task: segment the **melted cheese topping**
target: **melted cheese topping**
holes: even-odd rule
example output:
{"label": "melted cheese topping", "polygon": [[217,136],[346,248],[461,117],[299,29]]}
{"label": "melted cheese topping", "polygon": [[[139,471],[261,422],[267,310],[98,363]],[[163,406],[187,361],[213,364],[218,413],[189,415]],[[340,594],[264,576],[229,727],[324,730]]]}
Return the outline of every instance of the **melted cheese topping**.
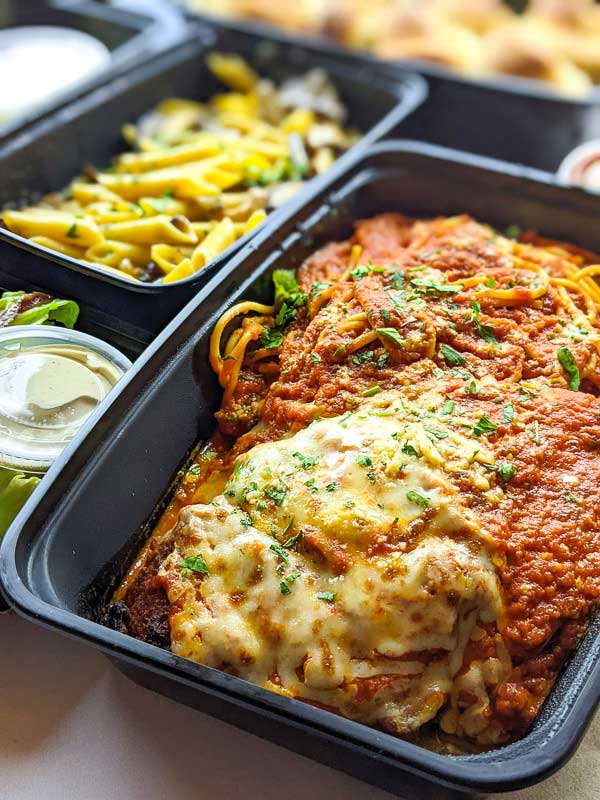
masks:
{"label": "melted cheese topping", "polygon": [[[461,426],[474,425],[461,417],[459,409],[444,415],[444,398],[432,395],[419,411],[394,392],[387,392],[363,404],[355,414],[317,421],[288,439],[256,446],[239,459],[224,493],[206,504],[185,508],[173,533],[174,549],[158,572],[169,593],[173,652],[209,666],[224,669],[267,688],[330,708],[349,717],[405,735],[421,727],[455,696],[449,728],[461,730],[457,695],[452,686],[463,665],[463,653],[471,635],[501,618],[502,606],[496,574],[488,548],[490,540],[473,512],[465,506],[464,482],[487,495],[489,504],[500,503],[503,493],[494,485],[493,458],[484,445],[461,432]],[[464,485],[460,494],[452,481],[460,476]],[[478,717],[486,714],[486,703],[481,702]]]}

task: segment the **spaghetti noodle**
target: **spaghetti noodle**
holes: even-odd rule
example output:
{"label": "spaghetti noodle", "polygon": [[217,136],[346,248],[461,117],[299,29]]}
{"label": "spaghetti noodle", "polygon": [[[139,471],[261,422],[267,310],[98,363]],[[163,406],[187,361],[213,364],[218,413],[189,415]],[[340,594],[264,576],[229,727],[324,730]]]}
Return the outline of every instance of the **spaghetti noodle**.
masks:
{"label": "spaghetti noodle", "polygon": [[[479,237],[484,237],[490,251],[485,271],[477,269],[473,275],[464,274],[454,279],[445,268],[443,248],[431,266],[426,262],[400,269],[397,264],[375,263],[369,252],[356,242],[351,245],[348,263],[325,283],[304,281],[309,297],[305,313],[311,321],[330,306],[344,309],[334,328],[342,341],[336,346],[338,361],[376,343],[383,353],[400,348],[401,328],[386,329],[381,318],[369,311],[356,292],[366,278],[381,288],[389,281],[409,288],[413,293],[412,302],[425,303],[447,315],[448,297],[456,306],[470,308],[473,303],[485,303],[487,315],[493,318],[502,310],[533,308],[540,302],[552,308],[553,317],[587,329],[584,335],[600,352],[600,333],[595,326],[600,300],[600,288],[594,278],[600,274],[600,264],[584,262],[584,257],[540,240],[538,244],[520,242],[497,234],[492,235],[488,228],[477,226],[465,215],[440,221],[406,223],[410,238],[405,249],[406,258],[417,259],[431,249],[432,242],[445,238],[451,246],[462,230],[476,231]],[[276,307],[244,301],[227,311],[216,326],[211,341],[211,362],[229,399],[235,393],[243,364],[253,367],[259,360],[270,359],[269,373],[272,377],[278,373],[277,360],[281,349],[250,348],[263,331],[274,326]],[[226,358],[235,363],[222,362],[221,338],[226,327],[237,317],[244,317],[243,326],[253,319],[252,335],[247,328],[239,346],[226,350]],[[591,351],[579,369],[599,387],[600,378],[589,362],[592,357]],[[392,289],[392,299],[397,315],[399,302]]]}

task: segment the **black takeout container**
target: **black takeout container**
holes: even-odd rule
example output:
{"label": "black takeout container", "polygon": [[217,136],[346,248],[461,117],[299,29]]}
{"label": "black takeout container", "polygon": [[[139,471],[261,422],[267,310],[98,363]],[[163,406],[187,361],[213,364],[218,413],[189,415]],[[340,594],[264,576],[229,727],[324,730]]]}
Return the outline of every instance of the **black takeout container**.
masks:
{"label": "black takeout container", "polygon": [[[334,55],[359,69],[369,66],[391,75],[408,70],[426,77],[429,87],[428,99],[400,126],[399,135],[527,165],[537,169],[555,172],[566,154],[583,141],[600,136],[600,86],[584,97],[571,97],[560,94],[542,81],[500,75],[485,79],[468,78],[432,62],[412,60],[392,61],[378,59],[366,52],[349,50],[324,37],[310,37],[297,34],[280,34],[287,37],[289,43],[309,42],[325,54]],[[269,35],[273,27],[257,21],[222,18],[186,10],[188,18],[201,20],[209,26],[214,25],[226,30],[250,32],[257,36]]]}
{"label": "black takeout container", "polygon": [[[262,75],[281,80],[319,66],[327,71],[338,89],[348,109],[348,123],[365,134],[352,150],[361,152],[372,143],[389,134],[426,96],[426,85],[422,78],[413,75],[381,76],[374,68],[365,66],[358,71],[334,55],[328,56],[307,45],[290,46],[286,39],[273,34],[266,38],[259,38],[250,33],[216,29],[210,32],[201,27],[193,39],[79,100],[28,130],[0,148],[0,209],[29,203],[50,191],[60,190],[88,163],[103,166],[122,148],[121,127],[171,95],[205,100],[223,88],[206,67],[205,56],[209,50],[218,49],[243,55]],[[158,332],[255,232],[247,234],[196,275],[173,284],[164,285],[136,283],[39,246],[0,227],[0,256],[5,270],[29,282],[43,281],[56,291],[154,333]],[[342,168],[346,154],[331,168],[336,171]],[[312,178],[313,185],[318,187],[326,176]]]}
{"label": "black takeout container", "polygon": [[138,551],[172,481],[194,445],[211,434],[221,392],[208,364],[208,337],[220,313],[242,298],[267,298],[270,273],[274,267],[294,267],[323,242],[349,235],[353,220],[391,209],[424,216],[467,212],[502,229],[511,224],[539,229],[544,235],[566,239],[600,251],[599,198],[577,189],[561,188],[534,171],[422,144],[386,141],[348,160],[344,171],[296,200],[206,285],[146,351],[59,459],[8,531],[0,550],[0,579],[9,602],[21,615],[99,647],[138,683],[407,798],[447,799],[470,793],[510,790],[540,781],[559,768],[573,754],[600,698],[600,619],[596,615],[582,643],[557,682],[531,732],[520,741],[487,753],[455,757],[436,754],[387,734],[262,689],[244,681],[184,659],[98,624],[98,615]]}
{"label": "black takeout container", "polygon": [[[130,68],[140,64],[158,52],[176,44],[188,33],[178,14],[172,9],[164,13],[157,14],[156,7],[149,0],[135,5],[131,9],[114,6],[91,0],[0,0],[0,29],[32,25],[45,25],[72,28],[91,35],[103,43],[109,49],[111,57],[109,65],[70,89],[54,96],[43,105],[38,106],[25,114],[0,123],[0,144],[27,128],[32,122],[45,116]],[[43,64],[36,64],[35,69],[43,69]],[[10,80],[17,80],[17,76],[6,76]]]}

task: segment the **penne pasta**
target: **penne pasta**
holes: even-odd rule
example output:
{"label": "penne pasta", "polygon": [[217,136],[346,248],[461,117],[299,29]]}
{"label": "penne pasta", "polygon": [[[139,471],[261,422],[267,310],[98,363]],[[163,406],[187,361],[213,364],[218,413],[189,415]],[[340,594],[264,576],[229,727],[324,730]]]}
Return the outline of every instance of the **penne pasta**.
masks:
{"label": "penne pasta", "polygon": [[[213,52],[207,60],[216,77],[231,90],[217,94],[204,103],[176,97],[166,99],[136,123],[124,125],[122,132],[129,149],[115,157],[112,164],[100,170],[88,166],[64,191],[46,195],[36,207],[4,211],[1,219],[7,228],[41,246],[131,280],[172,283],[195,274],[265,219],[269,210],[278,207],[306,179],[325,170],[355,138],[338,124],[345,111],[323,72],[293,78],[280,88],[268,80],[262,80],[241,57]],[[325,91],[333,113],[324,112],[320,96]]]}
{"label": "penne pasta", "polygon": [[93,246],[85,251],[85,257],[88,261],[113,267],[118,267],[121,262],[126,259],[142,268],[147,264],[151,257],[150,248],[136,244],[114,240],[106,240]]}
{"label": "penne pasta", "polygon": [[173,246],[165,244],[152,245],[151,252],[151,259],[165,274],[169,274],[185,260],[190,261],[190,258],[185,255],[181,250]]}
{"label": "penne pasta", "polygon": [[30,240],[34,243],[46,248],[74,258],[80,258],[85,257],[85,251],[81,248],[65,244],[54,239],[44,236],[33,236]]}
{"label": "penne pasta", "polygon": [[195,249],[191,259],[192,272],[196,272],[203,267],[221,253],[235,241],[236,235],[233,222],[225,216]]}
{"label": "penne pasta", "polygon": [[197,237],[189,221],[184,216],[171,218],[166,215],[159,215],[133,221],[104,225],[103,232],[106,237],[114,240],[136,244],[143,244],[150,245],[155,242],[163,242],[171,244],[187,244],[197,242]]}
{"label": "penne pasta", "polygon": [[3,219],[8,228],[18,234],[28,238],[39,235],[55,240],[67,245],[90,246],[102,240],[102,233],[93,219],[64,211],[42,208],[28,208],[22,211],[6,211],[3,215]]}

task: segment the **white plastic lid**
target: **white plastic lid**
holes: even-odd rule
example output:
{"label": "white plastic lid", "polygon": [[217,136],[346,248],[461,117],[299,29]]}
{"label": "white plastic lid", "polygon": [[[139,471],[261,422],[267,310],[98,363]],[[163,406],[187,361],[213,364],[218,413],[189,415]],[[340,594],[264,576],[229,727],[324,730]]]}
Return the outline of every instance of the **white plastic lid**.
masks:
{"label": "white plastic lid", "polygon": [[0,30],[0,74],[6,76],[0,94],[0,123],[25,114],[46,103],[55,96],[75,86],[110,64],[111,54],[107,47],[96,38],[79,30],[55,26],[22,26]]}
{"label": "white plastic lid", "polygon": [[130,361],[113,347],[84,333],[38,325],[8,327],[0,331],[0,466],[41,474],[47,470],[62,450],[75,435],[83,423],[131,365]]}

